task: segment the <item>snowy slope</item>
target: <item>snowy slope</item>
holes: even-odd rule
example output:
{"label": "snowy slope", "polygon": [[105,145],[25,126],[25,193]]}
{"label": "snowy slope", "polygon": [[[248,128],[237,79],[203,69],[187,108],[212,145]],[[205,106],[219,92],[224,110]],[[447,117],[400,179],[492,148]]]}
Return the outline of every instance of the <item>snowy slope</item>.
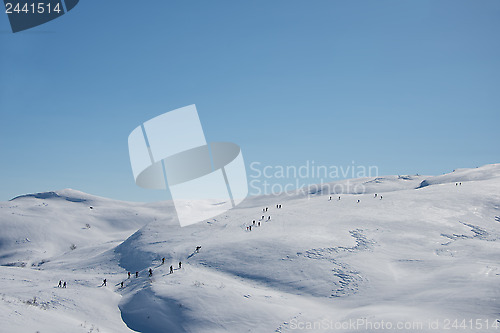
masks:
{"label": "snowy slope", "polygon": [[[69,190],[24,196],[0,204],[0,276],[2,288],[0,306],[1,332],[128,332],[215,332],[370,331],[369,327],[333,327],[354,322],[369,324],[385,323],[415,325],[410,331],[437,331],[428,327],[430,322],[438,324],[438,331],[446,329],[447,320],[472,319],[474,324],[493,325],[500,317],[500,163],[435,177],[413,176],[393,176],[348,181],[362,186],[364,195],[355,190],[329,197],[334,186],[325,186],[307,193],[298,190],[295,195],[248,198],[241,206],[213,219],[182,228],[177,223],[168,203],[143,204],[119,202]],[[265,219],[250,232],[246,227],[263,215]],[[57,281],[68,281],[68,289],[57,288]],[[153,277],[147,277],[148,268],[153,268]],[[467,326],[460,331],[479,331]],[[203,246],[198,254],[193,250],[199,245]],[[105,277],[108,281],[107,286],[100,286]],[[170,264],[175,268],[173,274],[169,273]]]}
{"label": "snowy slope", "polygon": [[490,164],[492,165],[487,165],[480,168],[470,169],[456,169],[451,173],[429,178],[422,181],[420,187],[423,187],[431,185],[449,183],[453,183],[467,181],[487,180],[500,177],[500,169],[499,164]]}
{"label": "snowy slope", "polygon": [[148,205],[115,201],[90,195],[70,189],[60,191],[32,194],[17,197],[7,202],[0,203],[0,217],[2,224],[2,231],[0,235],[0,264],[16,266],[37,265],[46,261],[53,257],[68,252],[73,248],[82,248],[98,246],[108,243],[120,242],[144,225],[152,221],[158,216],[165,218],[165,203],[150,204]]}

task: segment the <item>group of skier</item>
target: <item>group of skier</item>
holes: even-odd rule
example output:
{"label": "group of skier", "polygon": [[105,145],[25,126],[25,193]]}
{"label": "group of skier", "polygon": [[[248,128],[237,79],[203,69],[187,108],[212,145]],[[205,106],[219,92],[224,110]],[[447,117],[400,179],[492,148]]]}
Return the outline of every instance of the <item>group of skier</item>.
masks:
{"label": "group of skier", "polygon": [[[152,268],[149,268],[148,273],[148,277],[152,277],[153,276],[153,272]],[[105,286],[107,285],[107,281],[105,278],[101,286]],[[182,263],[180,260],[178,264],[178,269],[181,269],[182,265]],[[170,268],[170,274],[172,274],[174,270],[173,267],[173,265],[171,265]],[[135,273],[135,278],[137,278],[139,277],[139,273],[137,270]],[[128,278],[129,280],[131,277],[131,272],[127,272]],[[120,284],[120,287],[123,288],[124,286],[124,282],[123,280]],[[162,266],[165,262],[165,258],[162,258]]]}
{"label": "group of skier", "polygon": [[[381,201],[383,198],[383,196],[382,195],[378,196],[377,192],[376,194],[375,192],[374,197],[375,198],[379,197]],[[329,200],[327,201],[332,201],[332,196],[329,196]],[[341,199],[340,195],[338,198],[338,201],[342,200]],[[357,199],[357,203],[360,203],[360,199]]]}
{"label": "group of skier", "polygon": [[[261,222],[268,221],[272,220],[271,219],[271,217],[269,214],[266,221],[265,216],[266,215],[262,215],[260,219],[258,221],[254,220],[253,220],[251,225],[246,226],[246,231],[252,231],[252,228],[259,227],[261,226]],[[276,209],[281,209],[282,207],[282,205],[280,204],[276,204]],[[270,207],[266,207],[262,209],[263,212],[267,212],[269,208]]]}
{"label": "group of skier", "polygon": [[[173,265],[171,265],[170,268],[170,274],[173,274],[174,270]],[[178,264],[178,269],[181,269],[182,266],[182,262],[180,260]],[[164,264],[165,260],[165,258],[162,258],[162,264]],[[199,248],[201,248],[201,246],[198,248],[197,246],[197,250],[194,250],[199,252]],[[152,272],[150,268],[150,276],[152,276]]]}
{"label": "group of skier", "polygon": [[[67,283],[62,281],[59,281],[58,287],[62,288],[66,288],[67,284]],[[151,277],[153,276],[153,272],[152,268],[149,268],[148,272],[148,276]],[[101,287],[106,286],[107,286],[107,280],[106,278],[102,281]],[[174,269],[173,265],[172,264],[169,269],[169,273],[173,275]],[[182,263],[180,260],[178,263],[178,269],[182,269]],[[201,246],[197,246],[195,250],[196,253],[199,253]],[[124,289],[124,284],[125,280],[120,282],[120,287]],[[135,278],[139,278],[139,273],[137,270],[135,273]],[[130,279],[132,274],[131,272],[127,272],[128,278],[126,279]],[[165,262],[165,258],[162,258],[162,266]]]}

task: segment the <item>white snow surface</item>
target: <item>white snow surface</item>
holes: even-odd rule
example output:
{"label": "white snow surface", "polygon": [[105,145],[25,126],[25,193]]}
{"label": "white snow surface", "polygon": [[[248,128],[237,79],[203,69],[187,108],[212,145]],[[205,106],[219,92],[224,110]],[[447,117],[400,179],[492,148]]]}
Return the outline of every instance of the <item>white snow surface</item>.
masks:
{"label": "white snow surface", "polygon": [[[500,163],[472,169],[463,169],[441,176],[394,176],[348,180],[363,186],[346,193],[331,193],[332,186],[322,186],[308,193],[300,191],[293,195],[249,197],[239,206],[215,218],[180,228],[171,202],[145,203],[122,202],[90,195],[72,189],[21,196],[0,204],[0,332],[335,332],[405,331],[410,332],[442,332],[449,328],[463,332],[500,331]],[[67,288],[57,287],[59,280],[67,281]],[[254,219],[256,224],[251,231],[246,230]],[[147,276],[151,267],[154,276]]]}

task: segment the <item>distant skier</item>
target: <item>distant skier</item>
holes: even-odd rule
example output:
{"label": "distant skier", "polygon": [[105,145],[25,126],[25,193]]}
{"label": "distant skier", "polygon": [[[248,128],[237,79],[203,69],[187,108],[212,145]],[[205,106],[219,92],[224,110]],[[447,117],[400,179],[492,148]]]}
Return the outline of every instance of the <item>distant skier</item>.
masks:
{"label": "distant skier", "polygon": [[124,282],[122,280],[121,284],[121,288],[125,287],[124,286]]}
{"label": "distant skier", "polygon": [[137,270],[135,273],[135,277],[138,278],[139,273]]}
{"label": "distant skier", "polygon": [[383,197],[383,196],[381,194],[380,199],[381,201]]}
{"label": "distant skier", "polygon": [[249,226],[249,231],[253,230],[252,229],[252,226]]}
{"label": "distant skier", "polygon": [[377,197],[377,193],[375,193],[374,196],[375,199]]}
{"label": "distant skier", "polygon": [[268,211],[268,207],[266,207],[265,209],[266,213]]}
{"label": "distant skier", "polygon": [[461,186],[462,184],[460,181],[459,185]]}
{"label": "distant skier", "polygon": [[179,269],[181,269],[182,264],[183,263],[179,262]]}
{"label": "distant skier", "polygon": [[149,276],[150,278],[153,274],[153,272],[151,268],[149,270]]}
{"label": "distant skier", "polygon": [[329,201],[333,200],[332,199],[331,195],[329,198]]}
{"label": "distant skier", "polygon": [[131,272],[128,272],[128,278],[129,280],[131,276]]}
{"label": "distant skier", "polygon": [[254,219],[252,224],[255,225],[256,221]]}
{"label": "distant skier", "polygon": [[341,197],[339,195],[338,200],[341,200]]}
{"label": "distant skier", "polygon": [[195,252],[198,253],[199,253],[199,251],[201,248],[201,246],[197,246]]}
{"label": "distant skier", "polygon": [[282,207],[281,203],[280,205],[279,203],[279,209],[283,208]]}
{"label": "distant skier", "polygon": [[258,225],[259,227],[261,224],[259,220]]}
{"label": "distant skier", "polygon": [[162,266],[165,262],[165,257],[163,257],[162,260]]}
{"label": "distant skier", "polygon": [[66,288],[67,285],[66,280],[63,284],[63,288]]}
{"label": "distant skier", "polygon": [[262,214],[261,220],[264,220],[265,216],[263,215]]}
{"label": "distant skier", "polygon": [[173,267],[171,264],[170,269],[170,274],[174,273],[173,272]]}
{"label": "distant skier", "polygon": [[360,200],[358,198],[357,203],[360,203]]}
{"label": "distant skier", "polygon": [[60,289],[62,286],[62,282],[60,279],[58,286]]}
{"label": "distant skier", "polygon": [[103,282],[101,286],[106,286],[107,284],[107,280],[105,279],[103,279]]}
{"label": "distant skier", "polygon": [[268,216],[268,220],[271,220],[271,216]]}

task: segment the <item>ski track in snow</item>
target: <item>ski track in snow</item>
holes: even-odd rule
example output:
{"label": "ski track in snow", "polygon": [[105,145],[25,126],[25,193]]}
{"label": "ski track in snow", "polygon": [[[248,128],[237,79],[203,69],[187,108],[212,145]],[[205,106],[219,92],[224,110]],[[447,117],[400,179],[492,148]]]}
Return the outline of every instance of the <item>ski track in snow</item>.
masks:
{"label": "ski track in snow", "polygon": [[474,225],[462,222],[459,223],[470,228],[472,235],[458,234],[445,234],[443,233],[440,235],[450,240],[451,241],[441,244],[445,246],[450,244],[455,241],[462,239],[476,239],[488,241],[494,241],[498,240],[499,236],[495,233],[489,232],[484,229]]}

